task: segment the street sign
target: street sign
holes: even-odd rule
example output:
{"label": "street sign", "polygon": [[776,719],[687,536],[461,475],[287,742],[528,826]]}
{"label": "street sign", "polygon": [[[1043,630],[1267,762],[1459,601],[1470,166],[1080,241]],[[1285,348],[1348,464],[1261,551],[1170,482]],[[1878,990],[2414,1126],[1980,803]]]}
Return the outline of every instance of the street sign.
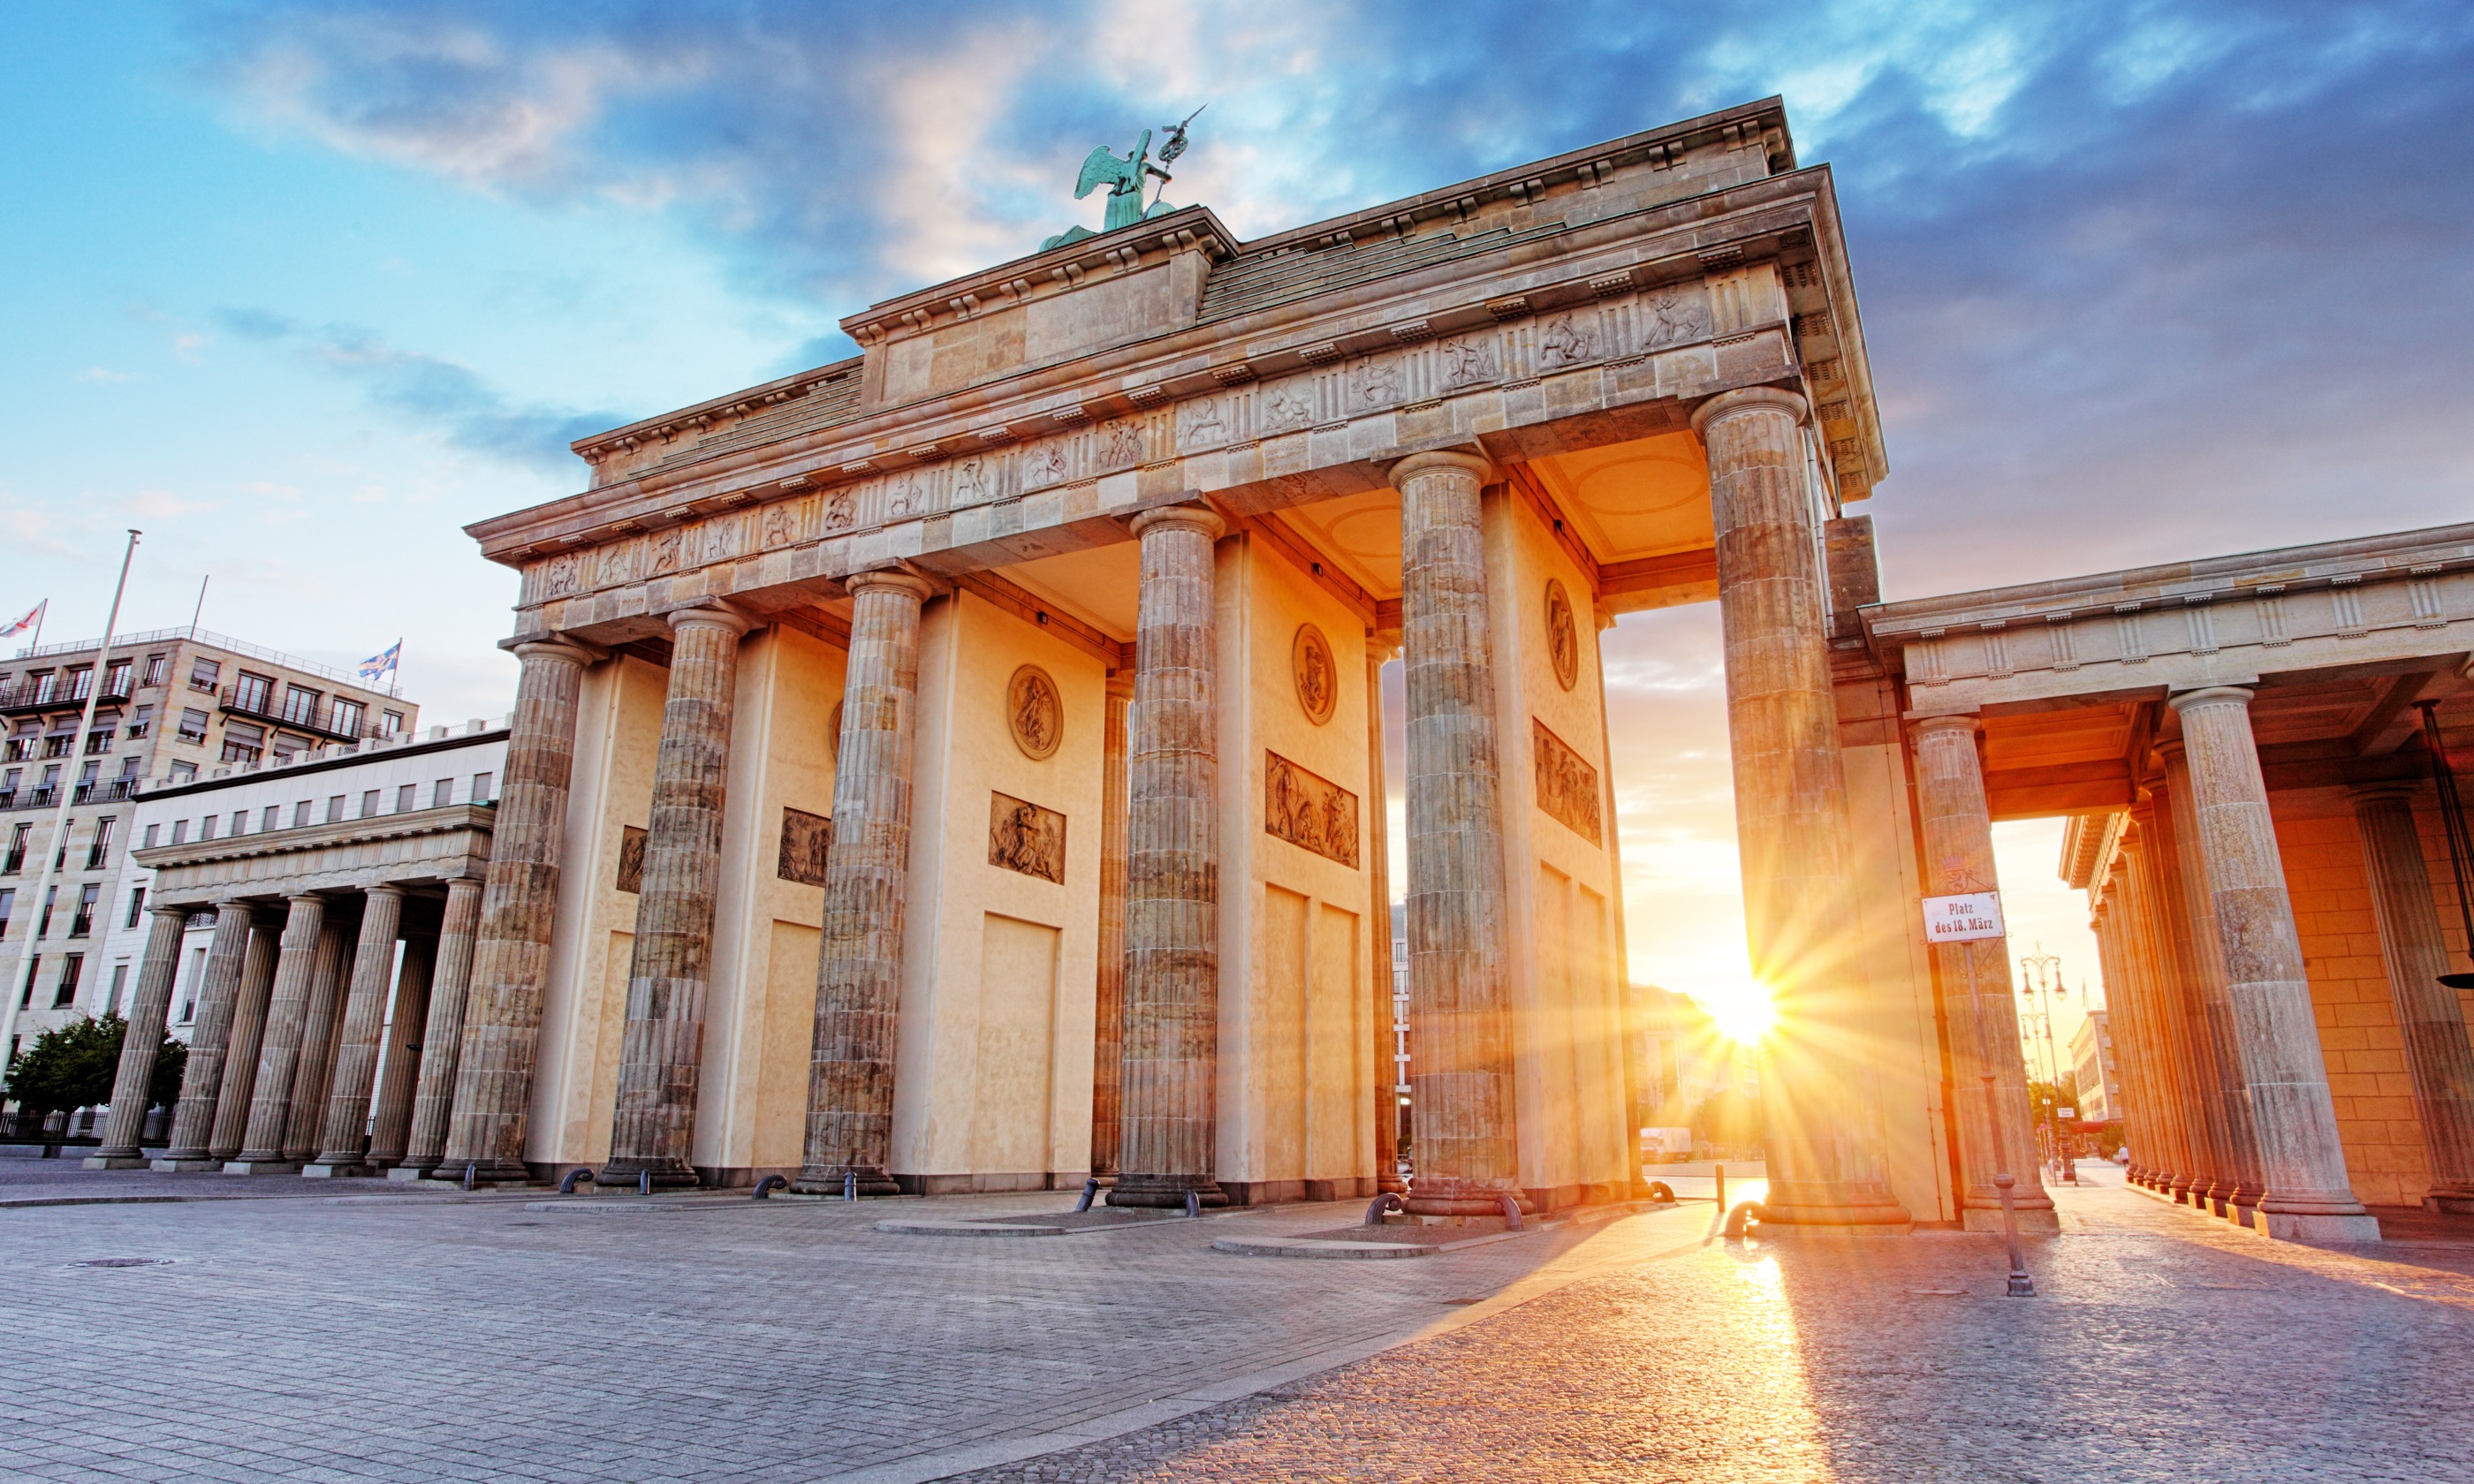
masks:
{"label": "street sign", "polygon": [[2057,1116],[2066,1119],[2076,1119],[2078,1115],[2077,1109],[2072,1106],[2062,1106],[2057,1109]]}
{"label": "street sign", "polygon": [[1998,892],[1986,892],[1923,898],[1923,911],[1928,943],[1952,944],[2001,938],[2005,934]]}

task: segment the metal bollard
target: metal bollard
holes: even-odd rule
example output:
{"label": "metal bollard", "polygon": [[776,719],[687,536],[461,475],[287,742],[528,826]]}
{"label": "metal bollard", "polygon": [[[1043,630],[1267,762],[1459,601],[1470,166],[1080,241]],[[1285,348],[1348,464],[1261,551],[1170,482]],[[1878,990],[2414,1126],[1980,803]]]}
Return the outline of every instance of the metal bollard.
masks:
{"label": "metal bollard", "polygon": [[858,1200],[857,1179],[855,1170],[846,1170],[843,1183],[843,1200],[854,1203]]}
{"label": "metal bollard", "polygon": [[472,1191],[474,1187],[476,1165],[468,1161],[462,1181],[462,1188],[468,1192]]}
{"label": "metal bollard", "polygon": [[1096,1177],[1087,1177],[1074,1211],[1078,1214],[1088,1212],[1099,1189],[1099,1183]]}
{"label": "metal bollard", "polygon": [[579,1166],[563,1177],[558,1186],[558,1193],[564,1195],[572,1195],[578,1183],[593,1183],[595,1178],[593,1170],[589,1167]]}
{"label": "metal bollard", "polygon": [[1386,1192],[1377,1196],[1370,1205],[1363,1224],[1370,1227],[1381,1226],[1386,1213],[1392,1211],[1405,1211],[1405,1203],[1397,1192]]}
{"label": "metal bollard", "polygon": [[1497,1201],[1505,1218],[1508,1231],[1523,1231],[1522,1217],[1517,1198],[1510,1193],[1498,1195]]}
{"label": "metal bollard", "polygon": [[640,1170],[639,1189],[640,1195],[649,1196],[651,1192],[651,1173],[649,1165]]}
{"label": "metal bollard", "polygon": [[1715,1203],[1721,1210],[1727,1209],[1725,1168],[1722,1162],[1713,1166],[1715,1185]]}
{"label": "metal bollard", "polygon": [[1190,1188],[1185,1191],[1184,1200],[1186,1214],[1189,1219],[1199,1219],[1201,1213],[1201,1209],[1198,1191]]}
{"label": "metal bollard", "polygon": [[751,1199],[759,1201],[768,1200],[772,1189],[787,1187],[789,1184],[788,1178],[778,1174],[764,1176],[756,1184]]}

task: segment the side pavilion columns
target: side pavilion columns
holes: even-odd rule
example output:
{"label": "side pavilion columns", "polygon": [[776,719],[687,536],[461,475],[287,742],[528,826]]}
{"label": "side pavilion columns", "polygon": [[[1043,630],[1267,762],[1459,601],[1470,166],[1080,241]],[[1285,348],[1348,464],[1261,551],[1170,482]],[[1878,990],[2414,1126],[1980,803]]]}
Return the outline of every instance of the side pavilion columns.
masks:
{"label": "side pavilion columns", "polygon": [[1521,1200],[1512,1118],[1513,1078],[1498,745],[1482,521],[1482,490],[1493,467],[1469,454],[1418,454],[1393,467],[1390,477],[1402,496],[1402,638],[1406,699],[1407,929],[1417,1171],[1405,1207],[1420,1215],[1497,1215],[1505,1196]]}
{"label": "side pavilion columns", "polygon": [[2227,979],[2267,1186],[2259,1207],[2271,1235],[2303,1240],[2378,1241],[2380,1228],[2350,1192],[2298,938],[2249,719],[2249,689],[2214,686],[2172,696],[2170,703],[2180,716],[2202,855],[2224,954]]}
{"label": "side pavilion columns", "polygon": [[[1845,781],[1825,630],[1824,587],[1801,432],[1807,410],[1802,396],[1774,387],[1722,393],[1696,410],[1692,422],[1706,444],[1712,503],[1735,802],[1753,971],[1773,993],[1778,1014],[1763,1078],[1771,1173],[1765,1226],[1904,1230],[1910,1218],[1887,1185],[1885,1142],[1863,976],[1850,950],[1855,936]],[[1419,1138],[1426,1138],[1422,1101]]]}
{"label": "side pavilion columns", "polygon": [[670,614],[673,648],[657,758],[627,994],[626,1017],[609,1160],[597,1177],[601,1184],[635,1184],[647,1175],[653,1186],[695,1185],[691,1145],[701,1062],[740,640],[752,625],[737,613],[717,607],[684,610]]}
{"label": "side pavilion columns", "polygon": [[2418,788],[2404,782],[2360,785],[2351,792],[2385,960],[2430,1168],[2431,1188],[2424,1205],[2450,1212],[2474,1213],[2474,1048],[2469,1048],[2462,1010],[2455,990],[2438,982],[2450,961],[2411,802]]}
{"label": "side pavilion columns", "polygon": [[[2051,1199],[2040,1186],[2025,1077],[2004,938],[1932,946],[1943,994],[1949,1007],[1955,1077],[1954,1096],[1960,1108],[1967,1225],[1975,1228],[2001,1207],[1996,1173],[2015,1177],[2014,1204],[2038,1229],[2057,1230]],[[1938,717],[1920,722],[1914,727],[1915,775],[1928,891],[1948,895],[1998,890],[1988,802],[1977,746],[1977,725],[1971,717]]]}
{"label": "side pavilion columns", "polygon": [[157,1059],[162,1041],[189,910],[188,906],[155,906],[133,1001],[131,1005],[103,1138],[97,1151],[85,1161],[87,1168],[144,1168],[149,1162],[138,1149]]}
{"label": "side pavilion columns", "polygon": [[459,1174],[469,1163],[479,1180],[523,1181],[529,1177],[523,1160],[552,925],[564,856],[565,818],[572,775],[574,740],[583,668],[598,657],[579,644],[542,640],[514,646],[522,663],[481,903],[479,926],[444,1168]]}
{"label": "side pavilion columns", "polygon": [[1175,1207],[1191,1193],[1205,1206],[1227,1203],[1214,1177],[1218,1028],[1218,778],[1215,675],[1215,547],[1225,524],[1207,509],[1174,507],[1143,513],[1131,525],[1141,546],[1134,692],[1128,710],[1128,809],[1119,1178],[1108,1198],[1112,1206]]}
{"label": "side pavilion columns", "polygon": [[794,1188],[809,1193],[840,1193],[846,1176],[855,1177],[860,1194],[895,1194],[898,1187],[888,1173],[896,1041],[908,889],[920,617],[930,585],[906,571],[876,571],[854,576],[847,585],[854,600],[834,800],[834,826],[827,865],[802,1173]]}

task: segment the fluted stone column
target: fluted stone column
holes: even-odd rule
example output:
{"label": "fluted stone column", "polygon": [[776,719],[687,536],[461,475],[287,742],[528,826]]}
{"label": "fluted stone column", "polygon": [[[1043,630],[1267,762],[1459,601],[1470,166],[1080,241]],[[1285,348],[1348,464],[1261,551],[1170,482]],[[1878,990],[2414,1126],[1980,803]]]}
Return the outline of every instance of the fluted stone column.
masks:
{"label": "fluted stone column", "polygon": [[2131,1156],[2123,1168],[2127,1182],[2146,1185],[2153,1135],[2142,1058],[2134,1036],[2135,1015],[2122,954],[2118,920],[2100,885],[2092,891],[2091,930],[2097,937],[2100,969],[2113,1032],[2124,1140]]}
{"label": "fluted stone column", "polygon": [[1377,1192],[1406,1193],[1407,1188],[1398,1172],[1398,1100],[1395,1089],[1394,990],[1395,976],[1390,884],[1386,740],[1382,665],[1398,651],[1391,634],[1367,632],[1367,671],[1369,774],[1369,812],[1365,833],[1369,899],[1367,920],[1372,931],[1371,955],[1373,1015],[1371,1018],[1373,1171]]}
{"label": "fluted stone column", "polygon": [[658,752],[633,945],[610,1157],[596,1178],[603,1184],[635,1185],[647,1174],[658,1188],[696,1185],[691,1147],[700,1074],[739,645],[751,624],[740,614],[720,608],[698,608],[670,613],[673,648]]}
{"label": "fluted stone column", "polygon": [[366,1138],[385,1011],[392,983],[403,894],[400,887],[380,883],[366,890],[351,988],[345,1003],[339,1046],[327,1101],[319,1155],[302,1172],[312,1179],[367,1173]]}
{"label": "fluted stone column", "polygon": [[177,975],[189,907],[155,906],[133,1001],[129,1008],[123,1043],[103,1137],[96,1152],[85,1160],[86,1169],[142,1168],[149,1162],[140,1152],[139,1141],[151,1103],[150,1090]]}
{"label": "fluted stone column", "polygon": [[[320,1151],[328,1091],[342,1026],[342,1011],[358,934],[358,920],[346,920],[330,909],[322,924],[303,1034],[301,1054],[294,1077],[282,1146],[284,1160],[297,1165],[306,1162]],[[343,902],[329,902],[329,908],[342,908]]]}
{"label": "fluted stone column", "polygon": [[1095,1011],[1094,1084],[1091,1172],[1112,1185],[1117,1171],[1122,1102],[1125,944],[1128,830],[1128,714],[1133,691],[1132,674],[1113,671],[1106,683],[1104,727],[1104,785]]}
{"label": "fluted stone column", "polygon": [[1481,1216],[1497,1213],[1507,1194],[1531,1207],[1518,1182],[1500,790],[1500,750],[1482,518],[1484,486],[1495,476],[1492,464],[1468,454],[1440,452],[1414,456],[1392,467],[1390,480],[1400,491],[1403,553],[1402,637],[1406,699],[1407,927],[1412,1029],[1416,1174],[1405,1205],[1419,1216]]}
{"label": "fluted stone column", "polygon": [[2413,807],[2417,785],[2397,782],[2360,785],[2351,791],[2386,964],[2430,1168],[2431,1185],[2423,1204],[2435,1209],[2462,1213],[2474,1212],[2474,1056],[2457,992],[2437,980],[2449,967],[2448,953]]}
{"label": "fluted stone column", "polygon": [[2185,750],[2177,739],[2159,745],[2167,765],[2166,784],[2175,856],[2171,864],[2178,905],[2175,926],[2197,997],[2195,1027],[2205,1050],[2212,1082],[2210,1090],[2219,1111],[2225,1158],[2208,1193],[2219,1215],[2231,1208],[2246,1225],[2264,1188],[2248,1088],[2244,1081],[2232,1004],[2226,985],[2223,953],[2207,888]]}
{"label": "fluted stone column", "polygon": [[405,1158],[389,1175],[391,1179],[414,1178],[439,1167],[442,1162],[453,1095],[482,896],[482,881],[472,876],[449,880],[439,940]]}
{"label": "fluted stone column", "polygon": [[2250,724],[2248,689],[2213,686],[2169,698],[2181,719],[2202,851],[2223,947],[2247,1086],[2251,1091],[2267,1189],[2258,1208],[2270,1234],[2298,1240],[2378,1241],[2379,1226],[2353,1195],[2341,1144],[2303,961]]}
{"label": "fluted stone column", "polygon": [[[2058,1230],[2058,1219],[2039,1177],[2031,1111],[2005,938],[1932,945],[1949,1022],[1954,1067],[1953,1095],[1959,1104],[1966,1225],[1974,1229],[1998,1230],[2002,1200],[1993,1177],[2005,1172],[2017,1181],[2012,1199],[2025,1224],[2035,1230]],[[1978,724],[1971,717],[1934,717],[1917,723],[1913,730],[1916,789],[1928,891],[1936,896],[1999,891],[1988,802],[1977,749]],[[1989,1070],[1996,1080],[1988,1090],[1983,1075]]]}
{"label": "fluted stone column", "polygon": [[920,614],[931,586],[912,573],[886,569],[857,574],[845,583],[854,600],[835,784],[833,836],[828,856],[802,1169],[795,1190],[837,1194],[851,1177],[861,1194],[895,1194],[888,1169],[897,1023],[907,916]]}
{"label": "fluted stone column", "polygon": [[2160,778],[2154,793],[2155,807],[2151,824],[2151,887],[2156,900],[2160,958],[2168,977],[2166,989],[2176,1032],[2197,1157],[2186,1195],[2189,1202],[2222,1216],[2239,1184],[2228,1113],[2224,1106],[2222,1083],[2206,1017],[2205,964],[2190,932],[2192,905],[2184,897],[2180,841],[2175,826],[2170,781]]}
{"label": "fluted stone column", "polygon": [[469,1163],[480,1181],[528,1180],[524,1155],[554,913],[565,855],[565,818],[571,780],[577,711],[584,667],[599,657],[581,645],[553,639],[513,646],[522,663],[495,820],[444,1167],[460,1173]]}
{"label": "fluted stone column", "polygon": [[1753,972],[1772,993],[1778,1020],[1765,1050],[1762,1084],[1770,1171],[1764,1226],[1904,1231],[1910,1216],[1890,1191],[1878,1074],[1871,1060],[1875,1019],[1856,942],[1845,783],[1826,634],[1826,592],[1800,427],[1806,403],[1793,392],[1758,387],[1724,394],[1700,406],[1692,420],[1707,447],[1714,524],[1735,806]]}
{"label": "fluted stone column", "polygon": [[389,1171],[402,1163],[408,1143],[414,1093],[423,1049],[438,940],[426,934],[407,937],[384,1039],[384,1050],[373,1110],[368,1164],[376,1170]]}
{"label": "fluted stone column", "polygon": [[2158,843],[2152,796],[2133,807],[2132,850],[2128,859],[2135,940],[2140,958],[2143,1004],[2149,1027],[2172,1157],[2169,1176],[2161,1187],[2178,1202],[2188,1202],[2193,1188],[2206,1188],[2207,1149],[2192,1075],[2189,1027],[2182,1009],[2169,943],[2164,934],[2168,920],[2158,882]]}
{"label": "fluted stone column", "polygon": [[226,1174],[289,1173],[299,1168],[298,1162],[286,1159],[283,1150],[325,925],[325,900],[314,895],[295,895],[289,898],[244,1143],[238,1157],[225,1165]]}
{"label": "fluted stone column", "polygon": [[209,1151],[218,1161],[230,1161],[238,1156],[244,1143],[279,945],[279,927],[257,922],[253,927],[236,999]]}
{"label": "fluted stone column", "polygon": [[1140,544],[1136,674],[1128,721],[1128,808],[1119,1177],[1108,1198],[1112,1207],[1182,1206],[1189,1191],[1204,1206],[1227,1204],[1215,1179],[1218,987],[1218,887],[1215,550],[1225,524],[1208,510],[1178,506],[1143,512],[1131,524]]}
{"label": "fluted stone column", "polygon": [[210,1152],[227,1053],[253,922],[252,910],[245,902],[228,901],[217,903],[217,922],[207,959],[181,1093],[166,1153],[153,1161],[154,1169],[176,1171],[212,1169],[220,1166]]}

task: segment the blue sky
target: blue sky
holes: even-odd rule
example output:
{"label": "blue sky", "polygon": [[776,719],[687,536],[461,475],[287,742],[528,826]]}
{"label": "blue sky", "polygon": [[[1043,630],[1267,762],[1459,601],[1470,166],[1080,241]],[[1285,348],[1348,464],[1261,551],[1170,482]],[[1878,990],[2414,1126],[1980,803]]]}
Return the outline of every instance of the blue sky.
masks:
{"label": "blue sky", "polygon": [[[52,637],[99,631],[122,527],[146,528],[128,623],[182,624],[208,572],[207,626],[336,662],[406,639],[405,684],[441,720],[503,710],[514,672],[496,652],[514,581],[476,559],[459,525],[580,487],[566,439],[848,353],[834,323],[867,302],[1020,252],[1093,210],[1067,192],[1081,154],[1209,103],[1172,198],[1207,203],[1249,236],[1772,92],[1784,94],[1803,159],[1836,169],[1893,467],[1874,505],[1894,597],[2462,518],[2473,508],[2464,347],[2474,335],[2474,11],[2459,5],[1832,4],[1780,9],[1652,5],[672,4],[10,6],[0,22],[0,609],[54,599]],[[1618,696],[1657,762],[1618,771],[1635,873],[1635,937],[1725,874],[1723,723],[1714,730],[1714,614],[1696,610],[1625,624],[1611,650]]]}

